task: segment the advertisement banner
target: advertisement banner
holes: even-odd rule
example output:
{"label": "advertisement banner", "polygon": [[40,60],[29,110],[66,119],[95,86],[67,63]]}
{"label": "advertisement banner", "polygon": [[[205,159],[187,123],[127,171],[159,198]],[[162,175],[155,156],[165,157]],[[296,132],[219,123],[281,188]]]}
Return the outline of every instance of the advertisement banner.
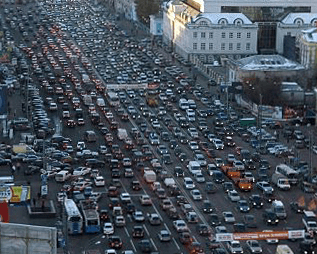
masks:
{"label": "advertisement banner", "polygon": [[289,237],[289,231],[270,231],[266,232],[257,232],[239,233],[233,233],[233,239],[236,240],[249,240],[251,239],[256,240],[260,240],[279,239],[288,239]]}
{"label": "advertisement banner", "polygon": [[10,203],[17,203],[30,200],[31,196],[31,187],[29,186],[11,186],[10,189],[11,187],[12,196],[10,200]]}
{"label": "advertisement banner", "polygon": [[233,234],[231,233],[219,233],[217,234],[216,235],[216,242],[231,241],[233,240]]}

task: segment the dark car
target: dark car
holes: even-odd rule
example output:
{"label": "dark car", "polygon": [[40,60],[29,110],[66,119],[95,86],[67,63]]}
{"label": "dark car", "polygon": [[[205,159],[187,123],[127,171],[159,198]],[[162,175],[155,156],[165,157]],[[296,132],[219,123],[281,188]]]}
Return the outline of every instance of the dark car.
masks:
{"label": "dark car", "polygon": [[203,203],[202,209],[204,213],[212,213],[213,211],[212,205],[210,201],[208,200],[204,200]]}
{"label": "dark car", "polygon": [[110,219],[109,212],[107,209],[101,209],[99,212],[99,216],[101,221],[108,221]]}
{"label": "dark car", "polygon": [[248,214],[243,217],[245,226],[248,228],[256,228],[257,226],[256,219],[254,215]]}
{"label": "dark car", "polygon": [[139,248],[142,253],[151,253],[153,249],[153,247],[151,241],[148,239],[145,239],[141,240],[138,244]]}
{"label": "dark car", "polygon": [[306,204],[301,204],[298,202],[295,201],[290,203],[291,210],[297,213],[303,213],[303,211],[307,209],[305,205]]}
{"label": "dark car", "polygon": [[141,185],[139,181],[132,181],[131,184],[131,188],[136,191],[142,190],[140,189],[142,188]]}
{"label": "dark car", "polygon": [[310,241],[302,240],[304,241],[301,241],[299,246],[300,248],[300,253],[303,254],[314,254],[315,252],[315,248]]}
{"label": "dark car", "polygon": [[109,247],[112,248],[117,249],[121,249],[122,247],[122,241],[120,237],[118,236],[110,236],[108,239]]}
{"label": "dark car", "polygon": [[234,187],[232,182],[224,182],[223,184],[223,188],[226,193],[228,193],[230,191],[234,190]]}
{"label": "dark car", "polygon": [[211,232],[208,226],[207,225],[202,223],[203,224],[198,224],[197,226],[197,230],[200,235],[205,236],[209,236]]}
{"label": "dark car", "polygon": [[221,223],[220,219],[219,218],[218,214],[212,213],[214,214],[210,214],[209,217],[209,222],[211,226],[215,227],[220,225]]}
{"label": "dark car", "polygon": [[178,177],[183,177],[184,176],[184,172],[182,168],[180,166],[176,166],[174,169],[174,175]]}
{"label": "dark car", "polygon": [[246,232],[246,225],[243,223],[235,223],[233,226],[234,232],[238,233],[242,233]]}
{"label": "dark car", "polygon": [[254,194],[250,196],[249,201],[250,206],[254,208],[262,208],[263,206],[263,198],[261,196],[257,194]]}
{"label": "dark car", "polygon": [[192,243],[193,241],[193,239],[190,233],[188,232],[183,232],[179,234],[179,238],[180,242],[184,245],[188,245]]}
{"label": "dark car", "polygon": [[279,221],[279,220],[276,214],[273,210],[269,209],[266,209],[262,215],[263,221],[268,225],[277,225]]}
{"label": "dark car", "polygon": [[143,238],[144,236],[144,228],[141,226],[134,226],[132,230],[132,236],[135,238]]}
{"label": "dark car", "polygon": [[205,192],[208,194],[215,193],[216,191],[216,187],[214,183],[212,182],[206,182],[205,188]]}

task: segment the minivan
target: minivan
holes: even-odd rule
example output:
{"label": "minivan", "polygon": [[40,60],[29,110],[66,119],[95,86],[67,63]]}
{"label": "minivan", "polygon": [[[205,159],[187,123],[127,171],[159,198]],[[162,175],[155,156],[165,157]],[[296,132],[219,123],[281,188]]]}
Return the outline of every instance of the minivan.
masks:
{"label": "minivan", "polygon": [[281,202],[283,201],[275,200],[272,203],[272,209],[276,214],[279,219],[286,219],[287,216],[285,208],[283,203]]}
{"label": "minivan", "polygon": [[55,175],[55,181],[58,182],[64,182],[70,178],[71,176],[70,172],[66,170],[63,170],[59,172]]}

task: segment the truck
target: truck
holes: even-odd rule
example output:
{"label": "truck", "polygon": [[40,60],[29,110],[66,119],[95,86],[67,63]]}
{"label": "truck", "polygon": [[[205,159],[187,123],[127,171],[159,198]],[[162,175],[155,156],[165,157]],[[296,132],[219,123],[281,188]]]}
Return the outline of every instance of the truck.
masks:
{"label": "truck", "polygon": [[316,214],[312,211],[304,211],[303,214],[302,221],[304,225],[307,232],[310,232],[317,233],[317,219]]}
{"label": "truck", "polygon": [[256,126],[256,118],[242,118],[239,120],[240,124],[241,127],[245,127]]}
{"label": "truck", "polygon": [[147,183],[151,183],[155,182],[157,178],[156,173],[152,170],[144,170],[144,172],[143,177]]}
{"label": "truck", "polygon": [[128,136],[127,130],[123,128],[118,128],[117,133],[118,139],[121,140],[125,140]]}
{"label": "truck", "polygon": [[276,250],[275,254],[294,254],[294,253],[288,245],[282,244],[284,245],[280,244],[282,245],[278,245]]}
{"label": "truck", "polygon": [[272,183],[280,189],[283,190],[288,190],[290,189],[290,185],[288,179],[283,175],[278,173],[274,173],[272,176],[272,180],[271,178]]}

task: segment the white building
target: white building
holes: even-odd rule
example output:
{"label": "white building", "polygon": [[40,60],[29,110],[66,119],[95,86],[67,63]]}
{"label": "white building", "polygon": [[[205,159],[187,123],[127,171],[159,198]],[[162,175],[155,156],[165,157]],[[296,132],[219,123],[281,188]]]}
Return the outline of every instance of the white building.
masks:
{"label": "white building", "polygon": [[276,50],[278,54],[283,54],[284,52],[283,48],[284,42],[284,37],[287,36],[292,36],[297,37],[302,34],[302,30],[317,26],[317,13],[289,13],[283,20],[277,24],[276,43]]}
{"label": "white building", "polygon": [[314,69],[316,68],[317,60],[317,28],[313,28],[306,30],[302,31],[302,33],[299,39],[298,40],[298,45],[300,52],[300,61],[303,66],[307,69]]}
{"label": "white building", "polygon": [[196,56],[198,56],[201,61],[209,63],[219,59],[221,55],[234,56],[237,58],[257,54],[257,34],[258,26],[250,21],[243,13],[201,13],[192,7],[177,0],[165,5],[163,15],[163,40],[173,46],[175,52],[186,58]]}
{"label": "white building", "polygon": [[150,31],[151,35],[156,36],[162,36],[163,32],[162,24],[163,22],[163,17],[162,13],[160,13],[156,15],[150,15]]}
{"label": "white building", "polygon": [[[204,63],[208,63],[214,57],[218,55],[233,56],[237,58],[247,55],[258,54],[270,54],[283,53],[284,37],[286,35],[295,36],[304,28],[314,25],[317,12],[317,1],[299,0],[286,1],[278,0],[241,0],[237,1],[209,0],[190,0],[184,1],[176,0],[172,0],[163,5],[163,40],[172,46],[176,52],[185,57],[193,55],[198,55]],[[210,32],[214,34],[210,36],[219,36],[214,38],[208,38]],[[242,36],[251,33],[251,38],[247,38]],[[207,37],[200,38],[201,33]],[[256,35],[252,34],[256,31]]]}

